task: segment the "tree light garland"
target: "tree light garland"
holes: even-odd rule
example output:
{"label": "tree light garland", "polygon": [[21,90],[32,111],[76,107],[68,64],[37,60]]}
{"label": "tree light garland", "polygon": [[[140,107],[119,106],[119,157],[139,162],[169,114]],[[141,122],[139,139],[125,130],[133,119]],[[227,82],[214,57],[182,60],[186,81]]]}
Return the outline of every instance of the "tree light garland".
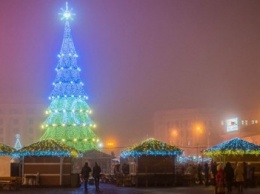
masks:
{"label": "tree light garland", "polygon": [[95,123],[91,120],[90,115],[92,111],[86,101],[88,98],[83,88],[83,83],[80,78],[80,69],[77,64],[77,60],[78,56],[75,49],[71,34],[69,22],[75,14],[72,13],[72,9],[69,9],[67,2],[66,4],[66,8],[62,10],[61,19],[65,21],[65,25],[62,46],[58,58],[58,63],[55,69],[57,73],[53,85],[53,90],[49,98],[51,102],[45,113],[48,115],[47,119],[42,123],[42,128],[46,130],[40,140],[53,139],[61,142],[82,152],[93,149],[97,149],[98,139],[92,129],[96,127]]}

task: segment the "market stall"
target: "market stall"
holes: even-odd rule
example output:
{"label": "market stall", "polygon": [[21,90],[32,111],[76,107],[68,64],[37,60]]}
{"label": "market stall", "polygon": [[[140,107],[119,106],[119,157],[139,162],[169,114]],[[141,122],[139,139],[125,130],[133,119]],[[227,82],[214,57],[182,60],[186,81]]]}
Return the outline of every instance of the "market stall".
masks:
{"label": "market stall", "polygon": [[220,163],[224,166],[226,162],[230,162],[232,165],[234,169],[235,167],[238,162],[242,162],[246,165],[250,164],[254,169],[254,173],[255,179],[256,184],[260,184],[260,164],[259,160],[260,152],[260,146],[249,142],[239,138],[235,138],[228,140],[214,146],[205,150],[203,154],[206,156],[211,157],[215,162]]}
{"label": "market stall", "polygon": [[242,160],[247,158],[245,157],[255,156],[259,156],[260,154],[260,146],[246,141],[242,139],[238,138],[235,138],[228,140],[214,146],[205,150],[204,151],[204,155],[215,158],[218,160],[224,160],[229,158],[234,159],[238,159]]}
{"label": "market stall", "polygon": [[49,140],[44,140],[34,143],[19,150],[13,153],[17,156],[23,158],[22,165],[22,169],[23,185],[34,185],[51,186],[66,185],[70,185],[71,179],[71,157],[78,157],[80,153],[76,150],[66,145],[51,139],[47,139]]}
{"label": "market stall", "polygon": [[[121,159],[120,163],[123,165],[124,163],[129,165],[129,173],[127,176],[123,173],[127,178],[132,177],[130,181],[137,186],[171,186],[175,184],[175,168],[176,156],[182,154],[182,150],[175,146],[173,146],[157,140],[153,138],[150,138],[137,145],[127,148],[125,151],[121,152]],[[123,185],[124,183],[124,175],[123,177]]]}

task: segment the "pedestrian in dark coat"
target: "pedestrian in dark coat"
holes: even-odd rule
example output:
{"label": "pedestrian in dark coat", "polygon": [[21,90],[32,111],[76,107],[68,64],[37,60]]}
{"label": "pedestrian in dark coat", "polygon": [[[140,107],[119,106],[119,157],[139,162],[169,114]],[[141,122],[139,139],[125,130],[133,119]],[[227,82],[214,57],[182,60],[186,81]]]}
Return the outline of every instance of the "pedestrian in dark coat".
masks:
{"label": "pedestrian in dark coat", "polygon": [[92,175],[94,179],[95,183],[96,191],[99,191],[99,183],[101,170],[100,166],[96,163],[98,162],[95,162],[95,166],[93,167],[93,171]]}
{"label": "pedestrian in dark coat", "polygon": [[81,171],[81,179],[83,180],[85,188],[86,191],[87,189],[89,177],[89,173],[91,172],[91,168],[89,167],[87,161]]}
{"label": "pedestrian in dark coat", "polygon": [[197,171],[198,183],[201,184],[202,184],[202,165],[199,163],[197,167]]}
{"label": "pedestrian in dark coat", "polygon": [[217,163],[212,161],[211,164],[211,172],[213,177],[212,184],[215,185],[216,184],[216,180],[217,168]]}
{"label": "pedestrian in dark coat", "polygon": [[234,179],[234,171],[233,167],[232,167],[230,162],[227,162],[225,167],[224,169],[225,175],[225,179],[228,192],[232,192],[232,188]]}
{"label": "pedestrian in dark coat", "polygon": [[208,186],[209,182],[209,167],[207,161],[204,165],[204,169],[205,181],[205,186]]}

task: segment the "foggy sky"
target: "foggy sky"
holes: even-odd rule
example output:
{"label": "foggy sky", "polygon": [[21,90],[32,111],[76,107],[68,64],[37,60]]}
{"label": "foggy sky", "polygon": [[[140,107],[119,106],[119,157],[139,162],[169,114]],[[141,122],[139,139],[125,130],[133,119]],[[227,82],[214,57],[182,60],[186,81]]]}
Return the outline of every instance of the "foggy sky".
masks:
{"label": "foggy sky", "polygon": [[[260,107],[260,0],[220,0],[216,1],[204,0],[96,0],[69,0],[69,6],[73,7],[76,17],[71,23],[72,35],[79,58],[78,63],[82,70],[81,77],[89,98],[88,103],[93,111],[92,117],[98,127],[95,132],[102,138],[117,138],[119,146],[131,144],[138,139],[144,139],[152,134],[153,125],[152,121],[154,112],[179,108],[214,107],[228,109]],[[57,55],[60,51],[64,27],[64,22],[60,21],[59,14],[60,8],[65,6],[65,0],[0,0],[0,103],[45,103],[47,108],[50,102],[48,98],[53,88],[52,83],[56,75],[55,68],[58,61]]]}

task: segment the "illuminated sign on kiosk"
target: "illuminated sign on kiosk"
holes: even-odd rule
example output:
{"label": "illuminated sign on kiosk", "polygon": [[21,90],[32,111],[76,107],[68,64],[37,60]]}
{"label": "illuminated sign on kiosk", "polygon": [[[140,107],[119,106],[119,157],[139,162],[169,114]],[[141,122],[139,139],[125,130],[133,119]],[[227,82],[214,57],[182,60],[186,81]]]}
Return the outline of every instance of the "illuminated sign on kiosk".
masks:
{"label": "illuminated sign on kiosk", "polygon": [[238,129],[238,118],[234,118],[226,120],[226,128],[227,132],[237,131]]}

